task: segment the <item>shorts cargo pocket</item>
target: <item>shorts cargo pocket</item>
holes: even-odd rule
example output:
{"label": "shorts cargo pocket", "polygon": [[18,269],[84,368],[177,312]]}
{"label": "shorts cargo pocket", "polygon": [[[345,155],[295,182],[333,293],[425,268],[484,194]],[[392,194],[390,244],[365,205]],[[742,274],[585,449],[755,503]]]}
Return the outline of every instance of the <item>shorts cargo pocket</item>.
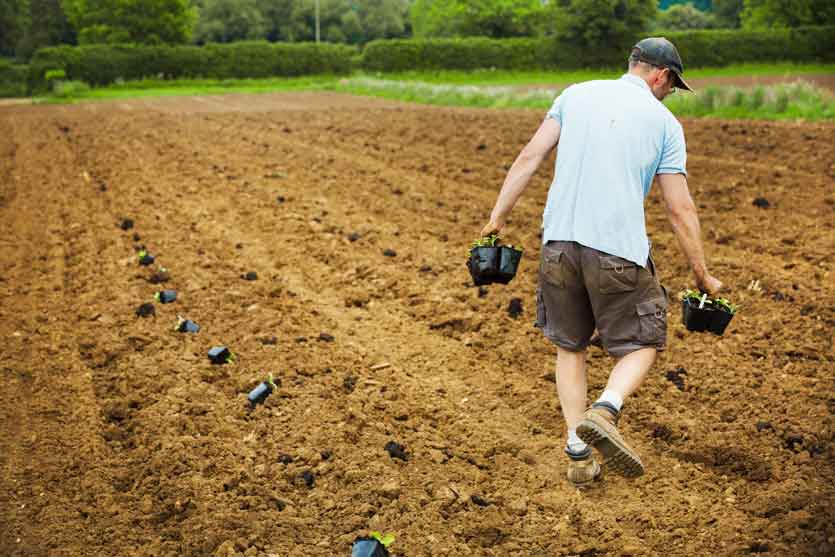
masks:
{"label": "shorts cargo pocket", "polygon": [[667,308],[667,303],[666,299],[660,298],[637,304],[636,307],[640,330],[639,339],[642,344],[647,344],[662,345],[666,342]]}
{"label": "shorts cargo pocket", "polygon": [[566,280],[566,273],[564,257],[562,250],[555,250],[553,249],[543,253],[540,263],[540,272],[542,280],[555,287],[560,288],[565,288]]}
{"label": "shorts cargo pocket", "polygon": [[633,291],[637,288],[638,278],[638,266],[634,263],[615,256],[605,256],[600,258],[600,264],[599,287],[601,294],[612,294]]}
{"label": "shorts cargo pocket", "polygon": [[540,289],[537,289],[536,298],[536,320],[535,325],[536,327],[544,330],[547,324],[545,305],[542,293]]}

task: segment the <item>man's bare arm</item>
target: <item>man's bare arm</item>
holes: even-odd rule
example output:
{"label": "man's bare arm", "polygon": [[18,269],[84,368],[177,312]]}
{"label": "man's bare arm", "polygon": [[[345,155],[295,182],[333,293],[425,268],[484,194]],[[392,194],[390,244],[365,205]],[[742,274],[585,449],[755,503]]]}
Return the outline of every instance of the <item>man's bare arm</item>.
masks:
{"label": "man's bare arm", "polygon": [[560,135],[560,125],[552,118],[546,118],[533,137],[516,158],[506,177],[491,215],[489,223],[484,227],[481,235],[485,236],[499,232],[504,226],[511,211],[516,204],[529,182],[531,177],[543,161],[558,143]]}
{"label": "man's bare arm", "polygon": [[659,174],[657,178],[661,188],[666,208],[667,215],[680,246],[688,260],[695,276],[698,287],[711,295],[715,295],[723,284],[708,272],[705,259],[703,245],[701,239],[701,230],[696,208],[689,191],[686,178],[683,174]]}

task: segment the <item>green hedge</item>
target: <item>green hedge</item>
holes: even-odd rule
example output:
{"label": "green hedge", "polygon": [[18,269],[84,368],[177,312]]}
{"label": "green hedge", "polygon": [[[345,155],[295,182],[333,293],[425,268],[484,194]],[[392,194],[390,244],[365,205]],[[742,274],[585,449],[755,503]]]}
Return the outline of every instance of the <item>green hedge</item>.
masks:
{"label": "green hedge", "polygon": [[46,88],[44,73],[51,69],[64,69],[69,80],[79,80],[95,86],[106,85],[119,79],[134,80],[148,77],[181,78],[201,77],[223,79],[305,75],[326,73],[343,74],[351,71],[351,57],[357,54],[357,49],[348,45],[301,43],[271,43],[259,41],[225,44],[211,44],[204,46],[146,46],[116,45],[62,46],[45,48],[37,51],[31,60],[28,83],[30,91],[37,92]]}
{"label": "green hedge", "polygon": [[16,65],[6,60],[0,60],[0,97],[21,97],[26,96],[27,90],[27,85],[28,67],[24,65]]}
{"label": "green hedge", "polygon": [[[629,48],[583,49],[561,43],[557,38],[492,39],[482,38],[458,39],[411,39],[371,41],[363,51],[362,66],[365,70],[388,72],[441,69],[464,70],[479,68],[516,69],[574,69],[588,67],[618,67],[626,64]],[[754,31],[730,30],[707,30],[666,33],[667,37],[674,42],[681,54],[686,67],[720,66],[733,63],[786,61],[803,62],[835,60],[835,27],[806,27],[801,28]],[[642,37],[635,36],[634,43]]]}

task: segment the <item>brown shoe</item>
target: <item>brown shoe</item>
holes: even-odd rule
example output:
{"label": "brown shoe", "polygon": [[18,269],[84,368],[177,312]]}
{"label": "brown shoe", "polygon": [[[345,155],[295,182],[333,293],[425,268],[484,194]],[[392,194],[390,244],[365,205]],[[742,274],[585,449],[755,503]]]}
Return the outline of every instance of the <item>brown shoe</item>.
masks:
{"label": "brown shoe", "polygon": [[644,472],[644,468],[639,457],[635,451],[628,446],[619,433],[616,426],[619,413],[610,405],[606,403],[594,403],[590,409],[585,412],[582,422],[577,426],[577,435],[585,442],[600,451],[603,457],[604,467],[613,470],[628,478],[641,476]]}
{"label": "brown shoe", "polygon": [[575,488],[582,489],[588,487],[595,481],[601,478],[602,472],[601,467],[594,457],[590,448],[588,446],[583,452],[575,453],[566,447],[565,451],[570,460],[567,471],[567,479]]}

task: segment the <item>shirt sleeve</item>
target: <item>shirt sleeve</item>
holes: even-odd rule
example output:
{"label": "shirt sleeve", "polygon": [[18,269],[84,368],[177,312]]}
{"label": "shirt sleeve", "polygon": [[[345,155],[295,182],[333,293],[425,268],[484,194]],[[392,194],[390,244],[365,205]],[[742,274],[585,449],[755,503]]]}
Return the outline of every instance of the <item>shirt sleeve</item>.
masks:
{"label": "shirt sleeve", "polygon": [[562,91],[560,95],[557,97],[549,110],[546,115],[546,118],[553,118],[556,122],[562,126],[563,107],[564,101],[568,92],[570,87]]}
{"label": "shirt sleeve", "polygon": [[682,126],[678,121],[674,119],[666,128],[662,152],[660,162],[656,174],[682,174],[687,175],[686,168],[686,146]]}

